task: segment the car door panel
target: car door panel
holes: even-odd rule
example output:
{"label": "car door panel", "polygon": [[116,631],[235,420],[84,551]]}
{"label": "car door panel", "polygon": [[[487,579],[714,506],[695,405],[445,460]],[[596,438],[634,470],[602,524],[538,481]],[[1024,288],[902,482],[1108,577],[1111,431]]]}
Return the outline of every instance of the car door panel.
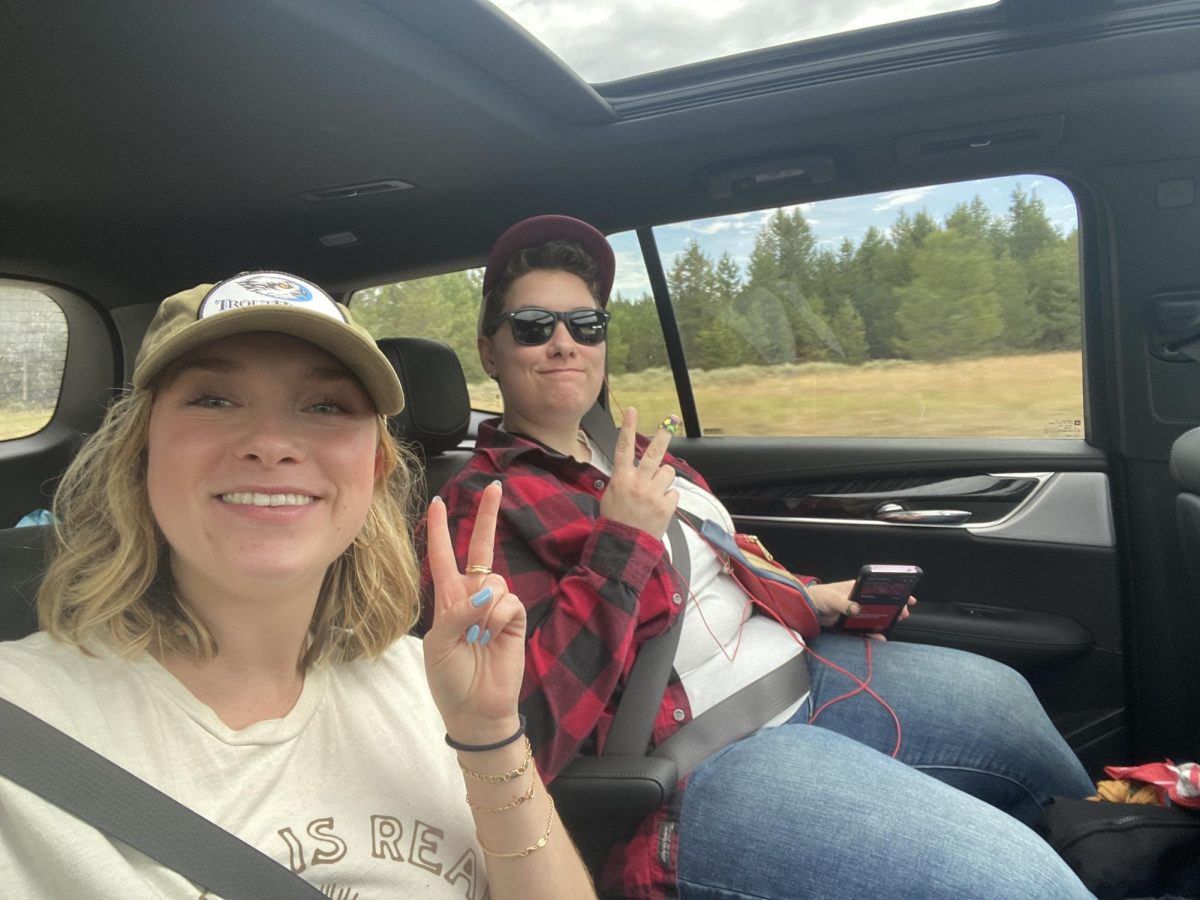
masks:
{"label": "car door panel", "polygon": [[[1118,559],[1104,455],[1080,442],[707,438],[677,441],[672,449],[699,469],[734,515],[739,530],[757,534],[779,559],[794,570],[829,580],[851,579],[864,563],[919,564],[926,573],[916,592],[920,600],[909,620],[898,626],[893,638],[978,652],[1012,665],[1028,678],[1050,714],[1085,762],[1095,767],[1126,756],[1124,661]],[[887,502],[910,510],[970,512],[964,522],[921,524],[879,521],[877,510]]]}

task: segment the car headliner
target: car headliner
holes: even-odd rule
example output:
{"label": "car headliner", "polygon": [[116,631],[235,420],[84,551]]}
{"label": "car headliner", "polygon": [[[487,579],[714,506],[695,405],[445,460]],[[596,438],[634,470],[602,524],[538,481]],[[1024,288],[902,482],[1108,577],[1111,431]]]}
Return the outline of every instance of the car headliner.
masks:
{"label": "car headliner", "polygon": [[[153,301],[176,289],[246,269],[273,267],[297,271],[336,291],[478,264],[497,233],[520,216],[550,211],[582,216],[608,232],[750,208],[1008,172],[1038,171],[1067,178],[1125,161],[1182,157],[1200,152],[1200,118],[1194,114],[1200,50],[1200,5],[1192,0],[1140,5],[1100,1],[1045,4],[1024,0],[753,53],[593,87],[488,4],[470,0],[413,3],[402,0],[274,0],[254,3],[135,0],[113,4],[3,0],[0,112],[0,274],[71,284],[108,307]],[[706,172],[748,158],[813,151],[834,162],[836,179],[814,185],[800,179],[718,200],[706,188]],[[903,160],[897,141],[907,135],[944,133],[1043,116],[1064,116],[1062,138]],[[314,201],[311,192],[390,180],[407,182],[409,189]],[[325,248],[318,237],[348,230],[359,239],[354,246]]]}

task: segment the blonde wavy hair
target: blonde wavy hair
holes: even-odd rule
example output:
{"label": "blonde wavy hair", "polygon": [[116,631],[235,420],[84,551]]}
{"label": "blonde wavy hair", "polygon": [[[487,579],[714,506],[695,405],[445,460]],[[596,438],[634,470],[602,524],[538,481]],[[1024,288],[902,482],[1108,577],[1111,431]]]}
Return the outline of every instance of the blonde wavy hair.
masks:
{"label": "blonde wavy hair", "polygon": [[[54,500],[54,525],[48,569],[36,597],[40,627],[56,638],[83,648],[98,638],[126,655],[146,649],[156,653],[180,652],[211,659],[218,651],[215,639],[191,609],[177,597],[171,582],[166,541],[151,512],[147,486],[147,443],[154,389],[134,389],[113,402],[100,429],[87,440],[63,476]],[[378,416],[382,467],[363,528],[326,574],[312,618],[309,643],[300,661],[305,669],[318,663],[377,656],[415,624],[418,616],[419,571],[413,541],[419,472],[411,453],[398,445],[389,433],[385,416]]]}

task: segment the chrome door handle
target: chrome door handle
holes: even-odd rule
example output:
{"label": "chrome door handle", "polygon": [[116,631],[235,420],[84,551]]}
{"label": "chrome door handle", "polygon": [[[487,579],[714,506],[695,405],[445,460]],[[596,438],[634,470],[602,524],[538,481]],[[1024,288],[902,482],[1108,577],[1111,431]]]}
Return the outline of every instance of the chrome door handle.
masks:
{"label": "chrome door handle", "polygon": [[878,507],[875,513],[875,518],[882,521],[909,524],[959,524],[968,520],[972,515],[971,511],[950,509],[930,510],[909,510],[897,503],[885,503]]}

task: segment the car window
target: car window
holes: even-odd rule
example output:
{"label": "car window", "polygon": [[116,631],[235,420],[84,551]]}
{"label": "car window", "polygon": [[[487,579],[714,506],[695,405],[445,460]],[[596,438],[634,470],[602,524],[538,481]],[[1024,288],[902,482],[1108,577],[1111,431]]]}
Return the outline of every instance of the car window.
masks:
{"label": "car window", "polygon": [[67,348],[67,322],[62,310],[52,298],[37,289],[0,283],[0,440],[10,440],[34,434],[46,426],[52,419],[61,388]]}
{"label": "car window", "polygon": [[461,362],[468,385],[473,409],[498,412],[501,408],[498,389],[482,370],[476,350],[476,330],[483,270],[474,269],[377,286],[355,292],[349,302],[356,318],[377,339],[400,336],[432,338],[448,344],[455,352]]}
{"label": "car window", "polygon": [[[1084,425],[1077,205],[1067,186],[1050,178],[1026,176],[982,180],[831,200],[654,227],[704,435],[1083,438]],[[610,235],[617,259],[608,354],[613,404],[639,409],[639,430],[646,432],[680,407],[654,300],[634,233]],[[500,392],[479,366],[474,340],[482,272],[469,270],[361,290],[350,300],[357,315],[374,336],[412,335],[440,339],[455,349],[466,373],[473,409],[501,412]]]}
{"label": "car window", "polygon": [[705,435],[826,435],[859,436],[1084,437],[1077,211],[1068,188],[1050,179],[1028,175],[817,202],[655,228],[686,356],[701,425]]}

